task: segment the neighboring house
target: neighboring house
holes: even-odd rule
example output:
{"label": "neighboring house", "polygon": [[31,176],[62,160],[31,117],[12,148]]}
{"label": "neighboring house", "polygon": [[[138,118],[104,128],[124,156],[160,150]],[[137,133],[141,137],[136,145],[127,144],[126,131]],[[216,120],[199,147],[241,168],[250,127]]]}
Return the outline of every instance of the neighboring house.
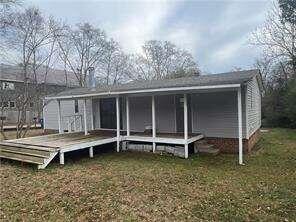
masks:
{"label": "neighboring house", "polygon": [[[16,123],[18,118],[18,106],[17,101],[22,102],[17,99],[24,91],[24,78],[23,71],[21,66],[16,66],[1,64],[0,67],[0,90],[1,94],[0,99],[0,117],[5,118],[4,125],[12,125]],[[36,76],[37,84],[34,83],[34,75],[32,71],[29,71],[27,81],[30,87],[33,88],[39,87],[44,95],[60,92],[70,88],[77,87],[78,85],[75,77],[73,73],[55,69],[40,67],[37,71]],[[43,106],[42,102],[42,98],[36,102],[36,100],[32,101],[28,104],[29,107],[26,116],[27,120],[31,121],[35,118],[40,118],[42,113]]]}
{"label": "neighboring house", "polygon": [[[165,143],[184,145],[184,157],[188,158],[188,146],[199,139],[190,134],[201,134],[211,143],[224,152],[239,153],[239,161],[242,165],[243,150],[249,152],[259,138],[259,131],[261,124],[261,99],[262,83],[261,76],[258,70],[246,70],[219,74],[205,75],[194,77],[136,82],[114,86],[95,88],[78,88],[61,92],[46,99],[50,101],[43,111],[45,129],[58,129],[60,133],[73,130],[84,131],[86,135],[88,129],[114,129],[117,133],[117,145],[119,150],[120,142],[126,141],[131,142],[140,142],[153,144],[153,151],[157,150],[158,145]],[[138,134],[131,135],[137,132],[146,132],[151,136],[145,137]]]}

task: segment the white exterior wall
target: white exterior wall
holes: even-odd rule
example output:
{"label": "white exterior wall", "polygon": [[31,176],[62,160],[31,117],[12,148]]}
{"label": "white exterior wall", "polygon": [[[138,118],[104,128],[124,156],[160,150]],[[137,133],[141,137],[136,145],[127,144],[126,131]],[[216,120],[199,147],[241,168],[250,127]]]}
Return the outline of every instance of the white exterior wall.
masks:
{"label": "white exterior wall", "polygon": [[[144,97],[129,97],[130,121],[130,130],[133,131],[140,131],[140,132],[145,130],[145,126],[152,126],[152,99],[149,95]],[[155,96],[156,132],[176,132],[175,123],[175,112],[174,95],[164,95],[160,96]],[[123,129],[126,130],[126,112],[125,101],[123,101],[122,112],[122,119]]]}
{"label": "white exterior wall", "polygon": [[[58,104],[56,100],[52,100],[45,106],[43,110],[44,124],[44,129],[49,129],[58,130]],[[67,130],[67,118],[65,118],[65,116],[74,115],[75,108],[74,105],[74,100],[64,100],[66,101],[61,101],[61,106],[62,124],[62,128],[63,130]],[[91,100],[87,100],[87,107],[86,105],[87,111],[87,125],[88,129],[91,129]],[[81,114],[83,119],[83,101],[79,99],[78,103],[79,107],[79,113],[77,114]],[[82,130],[84,126],[84,122],[82,118]]]}
{"label": "white exterior wall", "polygon": [[167,96],[156,96],[155,98],[156,108],[155,106],[156,112],[156,131],[159,132],[176,132],[176,123],[175,100],[174,95],[171,95]]}
{"label": "white exterior wall", "polygon": [[[237,91],[229,91],[227,92],[220,92],[206,93],[196,94],[192,95],[192,131],[197,133],[201,133],[208,137],[234,138],[238,138],[238,126]],[[245,91],[243,87],[242,94],[243,126],[243,137],[246,138],[246,130],[245,97]]]}
{"label": "white exterior wall", "polygon": [[261,95],[259,87],[257,78],[255,77],[250,81],[248,82],[247,87],[247,97],[246,95],[247,101],[247,114],[248,126],[247,124],[248,137],[250,136],[261,127]]}
{"label": "white exterior wall", "polygon": [[[238,124],[237,101],[237,91],[225,91],[223,92],[201,93],[191,95],[192,121],[192,132],[201,133],[208,137],[234,138],[238,138]],[[256,78],[255,78],[242,88],[242,106],[243,134],[243,138],[247,138],[261,126],[261,99],[259,87]],[[176,132],[176,113],[174,95],[165,95],[161,96],[155,96],[156,107],[156,132]],[[130,131],[144,131],[146,126],[152,126],[151,96],[143,97],[130,97]],[[51,101],[44,109],[44,123],[46,129],[58,129],[57,110],[57,101]],[[61,101],[62,116],[74,114],[74,100]],[[91,109],[90,100],[87,100],[87,115],[88,129],[91,129]],[[98,117],[99,113],[97,112],[98,100],[94,99],[93,104],[95,126],[97,126]],[[125,101],[122,102],[122,121],[123,129],[126,129],[126,114]],[[83,115],[83,101],[79,100],[79,113]],[[63,129],[67,129],[66,121],[63,117]]]}
{"label": "white exterior wall", "polygon": [[[151,97],[132,97],[128,99],[130,104],[129,106],[130,112],[130,130],[133,131],[144,131],[146,126],[152,126],[152,108]],[[123,124],[126,128],[126,118],[124,118]]]}

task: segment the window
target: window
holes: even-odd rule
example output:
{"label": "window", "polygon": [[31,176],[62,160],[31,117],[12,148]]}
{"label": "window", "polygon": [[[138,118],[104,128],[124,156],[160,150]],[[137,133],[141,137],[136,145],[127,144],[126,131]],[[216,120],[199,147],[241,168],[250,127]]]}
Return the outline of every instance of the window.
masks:
{"label": "window", "polygon": [[75,100],[74,107],[74,111],[75,113],[79,113],[79,109],[78,100]]}
{"label": "window", "polygon": [[8,102],[3,102],[3,107],[8,107]]}
{"label": "window", "polygon": [[10,101],[9,104],[10,108],[15,108],[15,102],[14,101]]}
{"label": "window", "polygon": [[15,90],[14,83],[10,82],[2,82],[2,89],[5,90],[14,90],[14,88]]}
{"label": "window", "polygon": [[30,108],[32,108],[34,105],[34,103],[32,102],[29,103]]}

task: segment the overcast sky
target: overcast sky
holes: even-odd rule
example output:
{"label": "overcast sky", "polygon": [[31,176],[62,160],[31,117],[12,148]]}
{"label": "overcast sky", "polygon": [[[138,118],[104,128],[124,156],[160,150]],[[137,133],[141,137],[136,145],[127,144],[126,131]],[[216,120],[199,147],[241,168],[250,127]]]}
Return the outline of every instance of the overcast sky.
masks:
{"label": "overcast sky", "polygon": [[63,19],[68,23],[73,24],[84,22],[88,22],[106,31],[107,35],[118,41],[124,50],[131,53],[139,51],[144,41],[153,39],[162,40],[168,40],[174,43],[178,46],[186,49],[191,52],[202,71],[214,73],[225,72],[231,70],[235,67],[240,67],[245,69],[252,68],[255,58],[260,55],[260,51],[249,45],[248,41],[250,33],[264,22],[268,10],[271,6],[271,1],[250,1],[246,0],[236,1],[224,1],[220,0],[206,1],[121,1],[60,0],[30,0],[25,4],[38,6],[45,13]]}

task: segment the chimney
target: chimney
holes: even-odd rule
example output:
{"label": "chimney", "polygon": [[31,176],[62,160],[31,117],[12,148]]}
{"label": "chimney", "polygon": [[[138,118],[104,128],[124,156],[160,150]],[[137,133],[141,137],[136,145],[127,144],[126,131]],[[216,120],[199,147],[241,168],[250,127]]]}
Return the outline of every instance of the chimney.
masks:
{"label": "chimney", "polygon": [[93,88],[97,87],[96,86],[94,72],[94,67],[90,67],[88,70],[89,72],[88,83],[88,87]]}

